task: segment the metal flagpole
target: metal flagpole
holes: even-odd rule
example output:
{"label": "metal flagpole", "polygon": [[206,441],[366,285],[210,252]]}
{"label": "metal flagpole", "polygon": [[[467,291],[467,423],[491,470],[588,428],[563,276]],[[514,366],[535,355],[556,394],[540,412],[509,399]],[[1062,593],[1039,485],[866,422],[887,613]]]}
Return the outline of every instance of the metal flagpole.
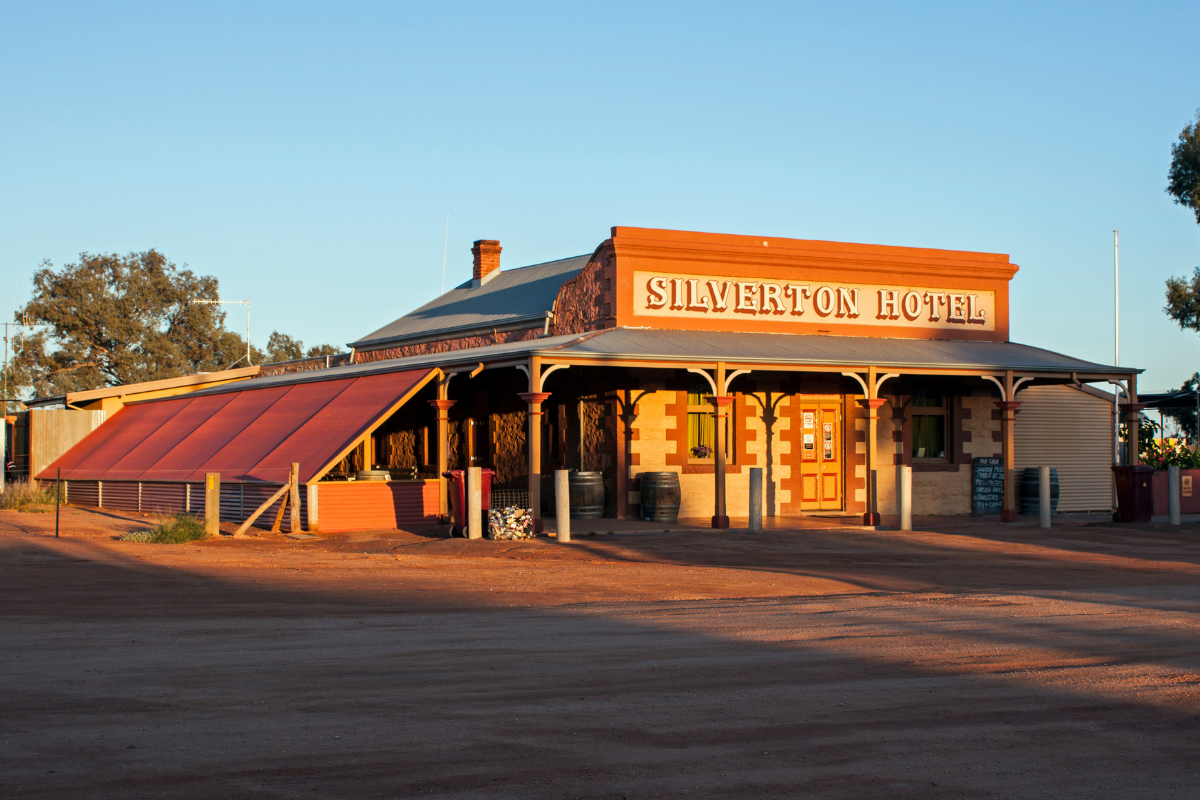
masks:
{"label": "metal flagpole", "polygon": [[[1118,231],[1114,230],[1114,362],[1114,366],[1119,366],[1119,268],[1118,245]],[[1120,385],[1114,385],[1114,406],[1113,413],[1114,435],[1114,464],[1120,466],[1120,450],[1119,427],[1120,422],[1119,407]]]}

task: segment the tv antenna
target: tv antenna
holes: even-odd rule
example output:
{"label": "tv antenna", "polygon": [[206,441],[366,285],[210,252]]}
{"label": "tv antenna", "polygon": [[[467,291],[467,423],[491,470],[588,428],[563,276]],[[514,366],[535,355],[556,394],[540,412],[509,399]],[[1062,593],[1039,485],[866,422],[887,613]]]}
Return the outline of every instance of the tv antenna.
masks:
{"label": "tv antenna", "polygon": [[[250,311],[251,301],[247,299],[240,301],[231,301],[219,300],[192,300],[190,304],[211,305],[240,305],[246,307],[246,355],[243,357],[249,366],[253,366],[251,358],[250,329]],[[226,367],[226,369],[232,368],[243,359],[239,359]]]}
{"label": "tv antenna", "polygon": [[22,329],[31,329],[44,326],[42,324],[30,322],[28,316],[22,316],[19,321],[1,323],[4,329],[3,339],[4,343],[3,381],[1,390],[3,397],[3,409],[6,416],[9,401],[22,402],[16,398],[10,398],[7,382],[10,370],[10,342],[15,345],[19,341]]}

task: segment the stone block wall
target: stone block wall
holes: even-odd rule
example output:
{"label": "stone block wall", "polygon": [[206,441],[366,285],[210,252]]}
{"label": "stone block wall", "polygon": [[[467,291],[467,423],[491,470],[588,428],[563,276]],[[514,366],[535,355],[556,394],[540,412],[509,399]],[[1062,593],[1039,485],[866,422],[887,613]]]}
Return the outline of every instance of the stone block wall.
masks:
{"label": "stone block wall", "polygon": [[[630,484],[640,472],[669,471],[680,474],[681,496],[680,516],[684,518],[710,518],[714,512],[715,475],[712,467],[686,463],[686,437],[678,435],[681,423],[676,410],[686,399],[683,392],[659,389],[644,395],[637,405],[638,415],[633,425],[636,434],[631,443],[634,465],[630,469]],[[767,468],[767,428],[761,405],[744,393],[734,393],[739,411],[735,445],[736,455],[726,465],[726,503],[728,516],[741,517],[748,515],[749,497],[749,467],[762,467],[767,484],[764,511],[770,515],[779,515],[784,504],[790,502],[790,492],[780,485],[791,473],[790,467],[782,462],[792,446],[779,435],[791,422],[779,413],[791,398],[784,398],[777,406],[770,444],[773,452],[769,472]],[[763,391],[749,390],[752,394],[765,399]],[[777,390],[771,399],[778,400]]]}
{"label": "stone block wall", "polygon": [[[913,479],[913,515],[958,515],[971,513],[971,458],[1000,456],[1001,450],[999,418],[993,413],[996,407],[994,396],[988,388],[972,387],[962,394],[953,396],[951,402],[959,404],[957,429],[951,441],[952,463],[944,465],[915,465]],[[885,515],[898,515],[899,464],[909,462],[903,450],[902,415],[892,416],[895,404],[902,401],[902,397],[888,396],[888,402],[881,408],[877,436],[879,512]],[[862,430],[866,429],[866,419],[858,421]]]}

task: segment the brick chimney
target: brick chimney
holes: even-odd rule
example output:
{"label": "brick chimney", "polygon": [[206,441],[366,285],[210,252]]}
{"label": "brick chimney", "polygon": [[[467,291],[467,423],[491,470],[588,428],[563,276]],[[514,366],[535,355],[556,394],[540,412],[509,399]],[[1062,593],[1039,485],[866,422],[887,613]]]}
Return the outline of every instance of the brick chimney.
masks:
{"label": "brick chimney", "polygon": [[472,287],[478,287],[484,284],[495,274],[499,272],[501,247],[498,241],[490,240],[479,240],[474,242],[472,249],[473,259],[473,276]]}

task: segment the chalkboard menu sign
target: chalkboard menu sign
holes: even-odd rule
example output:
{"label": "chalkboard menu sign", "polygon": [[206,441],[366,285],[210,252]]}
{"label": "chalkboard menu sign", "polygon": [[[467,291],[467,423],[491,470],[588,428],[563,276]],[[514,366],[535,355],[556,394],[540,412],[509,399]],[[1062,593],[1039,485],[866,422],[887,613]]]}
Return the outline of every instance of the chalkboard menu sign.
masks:
{"label": "chalkboard menu sign", "polygon": [[972,463],[972,512],[977,515],[1000,514],[1003,509],[1004,491],[1004,476],[1003,459],[994,457],[976,457]]}

